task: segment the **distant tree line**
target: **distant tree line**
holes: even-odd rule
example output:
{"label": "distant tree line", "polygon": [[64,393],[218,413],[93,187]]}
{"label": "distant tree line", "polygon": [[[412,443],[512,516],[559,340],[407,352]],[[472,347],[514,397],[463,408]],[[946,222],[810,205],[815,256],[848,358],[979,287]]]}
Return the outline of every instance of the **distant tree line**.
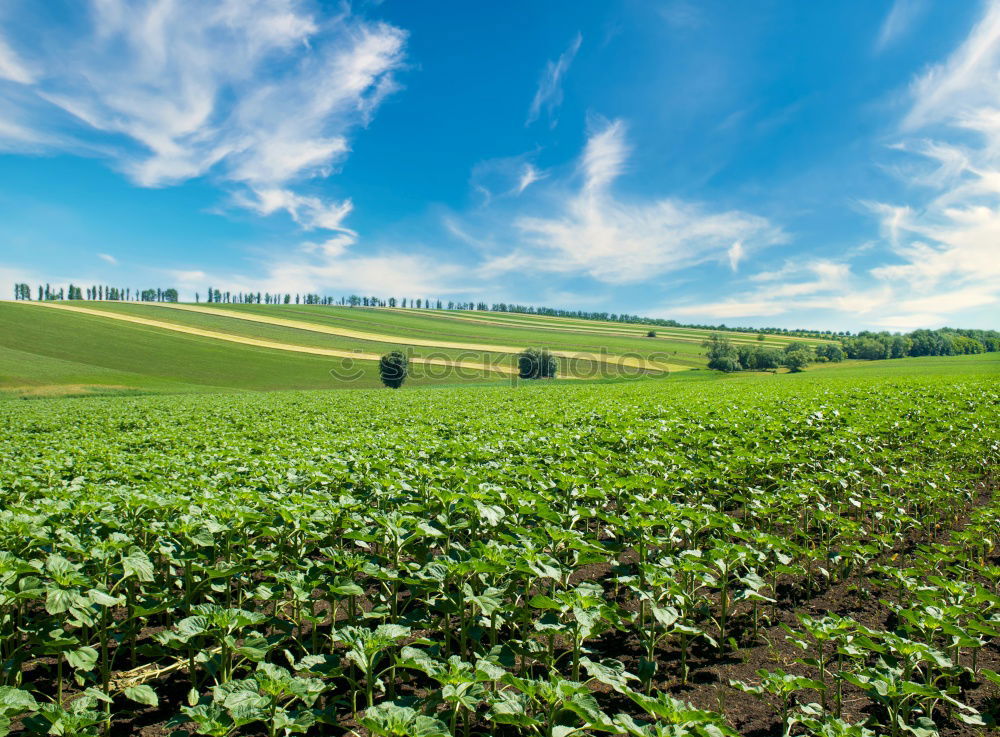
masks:
{"label": "distant tree line", "polygon": [[721,332],[733,332],[790,335],[820,338],[836,338],[840,336],[851,335],[850,331],[835,332],[804,329],[791,329],[775,327],[758,328],[752,327],[734,327],[723,324],[716,325],[706,324],[682,323],[672,319],[651,318],[633,314],[570,310],[505,303],[498,303],[488,306],[483,303],[475,308],[493,311],[580,319],[589,320],[669,327],[691,328]]}
{"label": "distant tree line", "polygon": [[845,358],[868,360],[879,360],[917,356],[943,356],[973,354],[1000,351],[1000,332],[990,330],[942,328],[936,330],[920,329],[907,334],[878,333],[863,331],[855,337],[841,339],[841,343],[827,343],[812,345],[802,342],[790,343],[782,350],[753,345],[734,345],[728,337],[714,332],[704,343],[709,368],[730,372],[744,370],[771,370],[784,366],[795,372],[814,362],[841,361]]}
{"label": "distant tree line", "polygon": [[910,356],[942,356],[972,354],[1000,351],[1000,332],[991,330],[945,328],[935,330],[920,329],[906,334],[877,333],[866,331],[860,332],[854,337],[843,341],[844,350],[849,358],[868,360],[894,359]]}
{"label": "distant tree line", "polygon": [[459,301],[424,298],[367,296],[354,294],[340,297],[322,296],[318,294],[297,294],[287,293],[269,294],[258,292],[222,292],[216,289],[209,288],[206,301],[224,303],[305,304],[329,306],[374,307],[476,311],[487,311],[582,319],[666,327],[677,327],[719,331],[783,335],[832,339],[851,335],[850,331],[837,332],[774,327],[762,328],[683,323],[670,319],[650,318],[632,314],[559,309],[511,303],[488,303],[484,301]]}
{"label": "distant tree line", "polygon": [[178,291],[174,288],[136,289],[115,287],[107,285],[95,285],[88,287],[76,286],[72,283],[65,287],[53,288],[50,284],[38,285],[36,293],[28,283],[16,283],[14,287],[14,300],[32,301],[35,293],[37,301],[64,300],[127,301],[160,302],[178,302]]}

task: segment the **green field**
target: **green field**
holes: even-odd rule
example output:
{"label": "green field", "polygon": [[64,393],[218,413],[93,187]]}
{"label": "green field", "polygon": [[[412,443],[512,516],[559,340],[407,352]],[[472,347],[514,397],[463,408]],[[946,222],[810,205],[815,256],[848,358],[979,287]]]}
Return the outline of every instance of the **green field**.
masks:
{"label": "green field", "polygon": [[[560,358],[560,377],[609,379],[631,377],[663,378],[664,372],[619,365],[621,355],[669,367],[672,376],[706,364],[701,343],[707,332],[690,330],[658,331],[657,338],[646,338],[646,327],[514,314],[350,308],[296,305],[210,305],[225,314],[207,314],[148,304],[113,302],[62,303],[107,313],[109,318],[63,311],[25,303],[0,302],[0,396],[40,396],[121,393],[346,388],[371,388],[379,385],[374,361],[353,359],[347,368],[342,359],[253,346],[113,319],[116,315],[151,319],[184,329],[200,329],[240,339],[258,340],[323,350],[329,349],[378,355],[400,347],[416,359],[431,357],[445,361],[491,362],[513,371],[517,356],[510,351],[439,347],[438,343],[494,346],[515,350],[535,345],[582,358]],[[510,382],[507,376],[494,372],[469,370],[457,372],[438,367],[423,371],[414,363],[408,386],[471,383]],[[238,319],[242,316],[295,321],[298,327]],[[320,331],[329,329],[386,338],[379,339],[334,335]],[[764,344],[779,347],[792,339],[768,337]],[[736,336],[734,340],[757,343],[755,336]]]}
{"label": "green field", "polygon": [[62,398],[0,402],[0,731],[35,734],[370,735],[440,737],[620,735],[655,737],[984,735],[1000,714],[1000,503],[994,475],[1000,455],[1000,355],[829,364],[797,374],[683,372],[661,379],[417,387],[408,390],[209,392],[214,387],[256,389],[291,361],[309,382],[308,356],[288,356],[90,317],[31,308],[0,311],[3,333],[47,354],[4,348],[0,370],[42,387],[74,384],[186,393],[171,396]]}

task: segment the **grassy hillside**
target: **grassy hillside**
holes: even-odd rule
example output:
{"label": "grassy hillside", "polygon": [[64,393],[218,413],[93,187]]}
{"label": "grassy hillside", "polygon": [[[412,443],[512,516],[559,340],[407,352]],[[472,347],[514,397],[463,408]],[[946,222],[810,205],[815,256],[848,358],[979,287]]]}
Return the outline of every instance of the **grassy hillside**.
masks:
{"label": "grassy hillside", "polygon": [[[719,379],[715,372],[687,370],[704,368],[703,330],[658,330],[655,338],[646,337],[646,327],[516,314],[286,305],[191,305],[184,309],[150,304],[107,302],[64,302],[65,307],[100,312],[87,314],[35,304],[0,302],[0,396],[34,396],[127,393],[379,387],[376,363],[370,359],[396,348],[406,350],[413,360],[410,386],[507,382],[516,367],[516,351],[528,346],[542,346],[561,352],[560,377],[614,380],[627,377],[663,378],[668,368],[671,380]],[[923,359],[813,367],[809,371],[842,376],[929,372],[962,364],[978,372],[997,372],[996,359],[971,357],[950,359]],[[735,333],[734,340],[780,347],[793,339],[771,336],[762,341]],[[725,377],[729,380],[785,380],[785,376],[759,375],[755,377]],[[136,319],[156,322],[156,326],[124,321]]]}
{"label": "grassy hillside", "polygon": [[[10,394],[57,393],[60,386],[75,394],[112,388],[148,391],[322,389],[346,385],[329,372],[343,367],[340,361],[326,357],[292,353],[234,344],[105,319],[29,306],[4,303],[0,305],[0,344],[5,358],[0,363],[0,390]],[[359,387],[379,386],[375,363],[357,361],[351,369],[360,375],[348,385]],[[434,383],[445,379],[422,379],[419,383]]]}
{"label": "grassy hillside", "polygon": [[[508,313],[370,308],[347,308],[312,305],[249,305],[221,304],[210,308],[240,314],[266,315],[363,332],[396,336],[405,344],[410,339],[444,342],[467,342],[486,343],[509,347],[542,346],[564,352],[591,352],[604,350],[613,354],[633,354],[645,357],[666,356],[666,361],[681,367],[703,367],[705,362],[701,344],[711,331],[655,328],[656,338],[646,338],[649,327]],[[755,335],[726,333],[734,342],[758,344],[779,348],[800,338],[768,336],[761,343]],[[99,303],[102,309],[156,309],[152,306],[116,303]]]}
{"label": "grassy hillside", "polygon": [[[450,315],[425,315],[393,310],[312,306],[222,305],[167,306],[120,303],[98,303],[97,309],[122,314],[155,314],[157,318],[188,325],[210,325],[228,332],[281,336],[285,339],[316,345],[337,345],[381,353],[399,346],[411,347],[413,355],[462,355],[501,357],[503,362],[513,365],[517,352],[528,346],[543,346],[569,357],[580,357],[586,362],[579,366],[564,366],[563,375],[588,375],[593,361],[588,358],[591,354],[635,357],[668,364],[671,371],[701,366],[700,342],[679,344],[627,334],[596,335],[567,328],[556,331],[525,326],[500,326],[452,319]],[[286,324],[279,326],[264,325],[258,320],[275,320]],[[330,331],[342,333],[331,337]]]}

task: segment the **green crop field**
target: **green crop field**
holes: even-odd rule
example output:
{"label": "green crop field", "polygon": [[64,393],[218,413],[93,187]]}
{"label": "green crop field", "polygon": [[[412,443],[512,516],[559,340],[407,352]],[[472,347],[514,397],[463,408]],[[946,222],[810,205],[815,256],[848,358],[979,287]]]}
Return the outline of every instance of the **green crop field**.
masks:
{"label": "green crop field", "polygon": [[0,0],[0,737],[1000,737],[1000,0],[778,0],[456,1],[370,0]]}
{"label": "green crop field", "polygon": [[[1000,360],[997,354],[825,364],[798,374],[682,372],[663,378],[428,387],[405,390],[247,392],[243,390],[295,385],[322,386],[320,357],[245,346],[95,316],[2,305],[0,376],[37,387],[103,387],[108,391],[176,392],[173,396],[54,398],[0,404],[0,733],[83,735],[379,735],[403,737],[624,735],[651,737],[984,735],[998,717],[1000,654],[1000,506],[995,471],[1000,455]],[[317,308],[286,312],[312,321],[348,319],[374,332],[433,331],[438,318],[358,310],[341,317]],[[227,328],[273,339],[309,341],[294,330],[235,320]],[[439,336],[500,340],[511,328],[488,334],[442,327]],[[224,327],[217,316],[177,313],[178,324]]]}

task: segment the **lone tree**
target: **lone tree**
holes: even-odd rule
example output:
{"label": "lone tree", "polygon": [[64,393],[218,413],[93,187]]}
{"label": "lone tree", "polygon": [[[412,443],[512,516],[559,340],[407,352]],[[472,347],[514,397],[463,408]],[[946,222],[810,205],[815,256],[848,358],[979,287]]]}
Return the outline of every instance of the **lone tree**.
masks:
{"label": "lone tree", "polygon": [[395,350],[382,356],[379,363],[379,372],[382,383],[387,387],[397,389],[403,384],[407,376],[408,370],[408,359],[402,352]]}
{"label": "lone tree", "polygon": [[647,333],[646,337],[651,338],[656,338],[657,336],[656,331],[654,330],[649,330]]}
{"label": "lone tree", "polygon": [[519,354],[518,358],[519,378],[524,379],[531,379],[552,378],[556,377],[557,365],[555,357],[546,349],[528,348]]}

